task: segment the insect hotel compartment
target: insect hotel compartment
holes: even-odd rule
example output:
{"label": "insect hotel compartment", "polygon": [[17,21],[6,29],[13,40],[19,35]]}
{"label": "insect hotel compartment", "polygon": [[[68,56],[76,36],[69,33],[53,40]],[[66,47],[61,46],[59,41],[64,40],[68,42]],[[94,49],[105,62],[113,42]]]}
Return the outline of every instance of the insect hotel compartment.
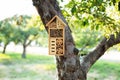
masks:
{"label": "insect hotel compartment", "polygon": [[60,56],[64,55],[65,50],[64,46],[65,48],[65,41],[64,43],[65,38],[64,40],[65,36],[65,28],[66,24],[57,16],[55,16],[45,25],[48,27],[49,39],[49,54],[52,55],[56,55]]}

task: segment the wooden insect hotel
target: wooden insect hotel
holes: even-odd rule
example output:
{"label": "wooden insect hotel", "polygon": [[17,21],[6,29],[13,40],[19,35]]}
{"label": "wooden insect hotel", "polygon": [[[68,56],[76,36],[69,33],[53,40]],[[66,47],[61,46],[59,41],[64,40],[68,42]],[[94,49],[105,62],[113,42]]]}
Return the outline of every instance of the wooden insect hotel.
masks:
{"label": "wooden insect hotel", "polygon": [[65,49],[65,41],[64,43],[65,39],[65,28],[66,24],[57,16],[55,16],[45,25],[48,27],[49,39],[49,54],[52,55],[56,55],[60,56],[64,55]]}

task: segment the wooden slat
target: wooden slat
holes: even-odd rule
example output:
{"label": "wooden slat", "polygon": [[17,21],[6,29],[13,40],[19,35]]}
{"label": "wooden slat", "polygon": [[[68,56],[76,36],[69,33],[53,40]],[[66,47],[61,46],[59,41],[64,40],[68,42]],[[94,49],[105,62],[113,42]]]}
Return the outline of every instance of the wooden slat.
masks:
{"label": "wooden slat", "polygon": [[[50,38],[49,42],[50,40],[49,45],[49,54],[54,55],[56,54],[56,39],[54,38]],[[53,50],[53,48],[54,48],[54,49]]]}

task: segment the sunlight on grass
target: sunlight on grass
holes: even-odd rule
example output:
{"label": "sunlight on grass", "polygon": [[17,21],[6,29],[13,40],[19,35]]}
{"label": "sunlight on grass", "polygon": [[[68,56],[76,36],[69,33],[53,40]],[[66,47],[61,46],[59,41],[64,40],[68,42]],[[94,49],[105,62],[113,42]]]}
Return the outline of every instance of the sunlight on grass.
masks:
{"label": "sunlight on grass", "polygon": [[56,68],[57,67],[53,64],[48,64],[44,65],[43,69],[48,70],[55,70]]}
{"label": "sunlight on grass", "polygon": [[[27,54],[27,59],[23,59],[21,58],[21,54],[17,53],[6,53],[5,55],[1,54],[0,57],[1,62],[0,63],[0,80],[53,80],[55,79],[57,74],[56,75],[55,67],[56,69],[55,64],[54,57],[52,56],[41,55],[37,55]],[[5,58],[4,59],[2,58],[1,57],[1,56]]]}
{"label": "sunlight on grass", "polygon": [[3,59],[10,59],[11,57],[9,55],[0,53],[0,60]]}
{"label": "sunlight on grass", "polygon": [[10,55],[9,57],[9,55],[0,53],[0,64],[4,64],[7,65],[12,64],[11,59],[12,59]]}

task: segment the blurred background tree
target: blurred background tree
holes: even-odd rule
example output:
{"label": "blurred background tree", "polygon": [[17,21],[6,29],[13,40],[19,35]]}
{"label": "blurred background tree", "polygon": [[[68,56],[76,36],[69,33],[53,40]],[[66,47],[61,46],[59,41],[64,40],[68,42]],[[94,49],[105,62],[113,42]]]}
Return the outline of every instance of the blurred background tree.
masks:
{"label": "blurred background tree", "polygon": [[40,19],[39,16],[31,16],[33,17],[25,15],[16,16],[18,15],[16,15],[10,18],[8,18],[0,22],[0,33],[1,31],[0,36],[0,41],[4,43],[4,46],[3,53],[5,53],[7,45],[11,42],[14,42],[16,44],[22,44],[23,48],[22,58],[26,58],[26,51],[27,45],[28,47],[31,43],[32,42],[38,39],[39,37],[40,39],[40,36],[41,32],[45,32],[44,31],[43,25],[40,23]]}
{"label": "blurred background tree", "polygon": [[5,54],[6,50],[6,48],[8,45],[13,39],[14,33],[13,35],[14,28],[12,27],[13,25],[11,23],[11,19],[9,18],[6,19],[0,22],[1,26],[0,24],[0,42],[4,43],[3,44],[3,49],[2,53]]}
{"label": "blurred background tree", "polygon": [[39,36],[39,33],[41,29],[40,27],[42,26],[40,23],[40,18],[35,16],[34,17],[26,16],[22,16],[23,15],[14,18],[16,18],[16,29],[14,33],[16,34],[16,33],[18,34],[14,36],[15,38],[15,43],[17,43],[18,45],[18,43],[22,44],[23,48],[22,58],[26,58],[26,50],[27,46],[29,46],[30,45],[32,41],[37,40],[35,39],[39,38],[40,34]]}

